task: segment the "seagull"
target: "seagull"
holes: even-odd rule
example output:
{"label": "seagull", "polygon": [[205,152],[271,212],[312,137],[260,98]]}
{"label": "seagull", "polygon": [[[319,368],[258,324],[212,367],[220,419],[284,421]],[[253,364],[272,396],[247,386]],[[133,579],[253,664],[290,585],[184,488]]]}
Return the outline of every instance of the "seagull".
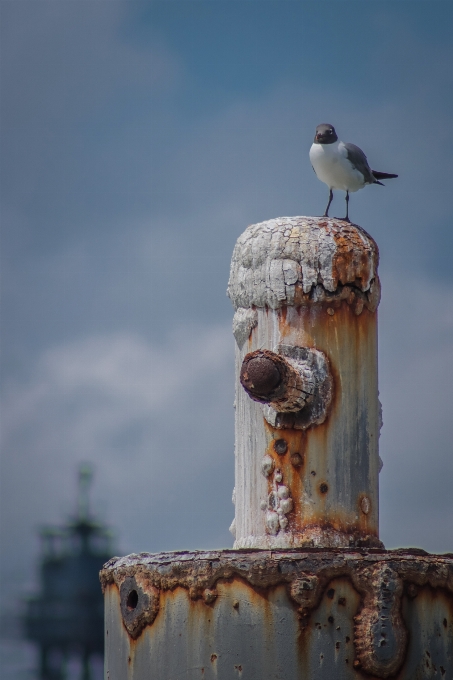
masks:
{"label": "seagull", "polygon": [[329,198],[324,217],[328,217],[328,213],[333,197],[333,189],[346,191],[346,214],[345,221],[350,222],[348,211],[350,192],[355,192],[370,184],[378,184],[384,186],[380,180],[399,177],[398,175],[374,171],[369,166],[366,155],[360,148],[353,144],[340,142],[333,126],[329,124],[321,124],[317,126],[313,144],[310,149],[309,155],[312,166],[318,178],[329,187]]}

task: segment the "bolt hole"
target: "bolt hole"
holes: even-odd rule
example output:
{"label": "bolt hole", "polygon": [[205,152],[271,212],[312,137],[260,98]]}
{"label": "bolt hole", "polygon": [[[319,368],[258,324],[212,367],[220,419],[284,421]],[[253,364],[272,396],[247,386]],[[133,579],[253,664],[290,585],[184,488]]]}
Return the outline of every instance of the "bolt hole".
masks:
{"label": "bolt hole", "polygon": [[312,469],[311,474],[312,476],[316,476],[316,472],[313,470]]}
{"label": "bolt hole", "polygon": [[288,447],[287,442],[283,439],[279,439],[274,442],[274,449],[278,455],[284,455],[287,451]]}
{"label": "bolt hole", "polygon": [[297,452],[295,452],[291,454],[291,462],[294,467],[299,467],[303,465],[303,457]]}
{"label": "bolt hole", "polygon": [[327,591],[327,596],[329,599],[333,599],[335,592],[336,591],[332,588]]}
{"label": "bolt hole", "polygon": [[323,494],[327,493],[328,489],[328,485],[326,483],[322,483],[320,486],[320,490]]}
{"label": "bolt hole", "polygon": [[128,610],[135,610],[137,606],[138,602],[138,594],[136,590],[131,590],[128,596],[126,604]]}

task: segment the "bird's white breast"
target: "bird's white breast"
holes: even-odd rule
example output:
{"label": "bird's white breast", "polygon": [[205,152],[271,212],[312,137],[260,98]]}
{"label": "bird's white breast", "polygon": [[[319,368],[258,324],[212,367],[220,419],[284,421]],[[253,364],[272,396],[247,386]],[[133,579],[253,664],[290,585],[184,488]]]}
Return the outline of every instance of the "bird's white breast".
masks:
{"label": "bird's white breast", "polygon": [[339,141],[332,144],[323,144],[313,143],[309,153],[310,160],[318,178],[332,189],[354,192],[365,186],[364,178],[361,172],[355,169],[347,157],[347,151],[343,143]]}

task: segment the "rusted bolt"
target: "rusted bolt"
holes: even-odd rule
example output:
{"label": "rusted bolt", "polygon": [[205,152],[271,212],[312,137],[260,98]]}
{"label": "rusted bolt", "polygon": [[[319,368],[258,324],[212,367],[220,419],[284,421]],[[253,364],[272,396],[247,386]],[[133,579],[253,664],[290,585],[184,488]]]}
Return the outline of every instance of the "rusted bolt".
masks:
{"label": "rusted bolt", "polygon": [[288,499],[282,499],[280,502],[280,508],[283,512],[284,514],[288,514],[293,508],[293,502],[291,498],[286,498]]}
{"label": "rusted bolt", "polygon": [[271,456],[267,455],[265,455],[262,460],[261,465],[261,469],[264,476],[268,477],[272,472],[275,466],[274,461]]}
{"label": "rusted bolt", "polygon": [[292,465],[295,467],[299,467],[303,465],[303,460],[302,456],[299,453],[296,452],[292,453],[290,457]]}
{"label": "rusted bolt", "polygon": [[328,485],[325,483],[321,483],[320,487],[320,492],[323,494],[327,493],[328,489]]}
{"label": "rusted bolt", "polygon": [[214,663],[217,659],[217,654],[213,653],[212,655],[211,653],[211,663]]}
{"label": "rusted bolt", "polygon": [[209,589],[205,589],[203,593],[203,599],[206,604],[210,604],[215,600],[217,596],[216,592]]}
{"label": "rusted bolt", "polygon": [[353,667],[356,669],[360,669],[361,668],[361,664],[359,660],[357,658],[353,663]]}
{"label": "rusted bolt", "polygon": [[330,307],[328,308],[327,309],[327,314],[330,314],[328,315],[333,316],[335,312],[336,311],[332,308]]}
{"label": "rusted bolt", "polygon": [[271,353],[255,352],[246,356],[243,362],[240,375],[240,380],[242,385],[250,395],[260,400],[267,397],[270,397],[281,382],[282,378],[277,362],[271,358]]}
{"label": "rusted bolt", "polygon": [[284,455],[287,451],[288,447],[287,442],[283,439],[279,439],[274,441],[274,449],[278,455]]}
{"label": "rusted bolt", "polygon": [[268,497],[268,507],[273,510],[277,509],[279,504],[277,492],[271,491]]}
{"label": "rusted bolt", "polygon": [[[317,378],[307,360],[303,361],[279,354],[266,349],[252,351],[244,357],[240,373],[240,381],[247,394],[255,401],[269,405],[279,412],[297,412],[304,408],[308,400],[312,398]],[[306,352],[315,352],[305,348]],[[279,346],[281,351],[283,346]],[[304,348],[300,348],[301,352]]]}
{"label": "rusted bolt", "polygon": [[277,494],[280,499],[288,499],[289,497],[289,489],[285,485],[281,485],[283,486],[278,487]]}
{"label": "rusted bolt", "polygon": [[233,607],[236,609],[240,608],[239,607],[239,602],[238,600],[234,600],[233,603]]}
{"label": "rusted bolt", "polygon": [[363,513],[367,515],[369,512],[371,508],[371,503],[369,498],[365,496],[364,496],[361,501],[360,503],[360,507]]}

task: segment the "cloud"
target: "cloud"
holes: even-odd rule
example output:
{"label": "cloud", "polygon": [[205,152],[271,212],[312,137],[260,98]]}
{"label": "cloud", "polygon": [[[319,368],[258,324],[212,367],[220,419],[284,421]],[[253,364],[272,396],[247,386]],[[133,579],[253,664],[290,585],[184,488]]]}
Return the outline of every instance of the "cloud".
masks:
{"label": "cloud", "polygon": [[[23,383],[11,382],[6,387],[2,406],[3,432],[3,476],[9,479],[2,492],[4,540],[14,545],[18,539],[23,547],[9,556],[8,570],[18,570],[17,559],[31,558],[34,522],[61,522],[61,511],[71,512],[75,503],[75,468],[81,460],[93,461],[97,467],[96,490],[107,505],[108,521],[119,530],[125,550],[194,546],[204,541],[230,544],[227,530],[232,516],[231,493],[233,482],[233,339],[229,325],[188,325],[162,331],[161,343],[153,344],[136,335],[120,333],[84,338],[44,351],[31,374]],[[221,479],[214,492],[213,480]]]}
{"label": "cloud", "polygon": [[[320,78],[308,42],[296,46],[307,77],[294,77],[286,50],[279,48],[272,83],[263,72],[259,89],[243,87],[212,101],[208,86],[199,105],[187,53],[170,48],[163,31],[147,40],[131,38],[128,12],[122,3],[21,3],[3,3],[4,31],[3,163],[4,299],[3,361],[4,365],[2,493],[4,545],[8,545],[5,583],[18,585],[31,571],[35,524],[60,521],[73,507],[76,465],[85,458],[96,462],[95,497],[101,498],[108,521],[120,531],[120,552],[232,545],[227,529],[232,518],[233,454],[233,370],[230,305],[224,295],[233,243],[246,224],[285,214],[319,214],[325,207],[326,189],[314,176],[307,157],[315,125],[325,119],[335,124],[342,138],[361,145],[377,169],[401,174],[392,185],[364,189],[351,198],[351,213],[380,243],[384,294],[380,309],[380,377],[384,416],[381,444],[381,529],[386,545],[416,544],[434,551],[451,548],[451,396],[451,266],[452,231],[449,219],[451,140],[448,49],[439,40],[413,32],[393,15],[381,25],[382,52],[377,39],[359,61],[371,79],[364,90],[347,71]],[[342,196],[335,198],[334,214],[343,214]],[[213,52],[209,66],[214,80],[218,66]],[[333,64],[333,51],[321,56]]]}

